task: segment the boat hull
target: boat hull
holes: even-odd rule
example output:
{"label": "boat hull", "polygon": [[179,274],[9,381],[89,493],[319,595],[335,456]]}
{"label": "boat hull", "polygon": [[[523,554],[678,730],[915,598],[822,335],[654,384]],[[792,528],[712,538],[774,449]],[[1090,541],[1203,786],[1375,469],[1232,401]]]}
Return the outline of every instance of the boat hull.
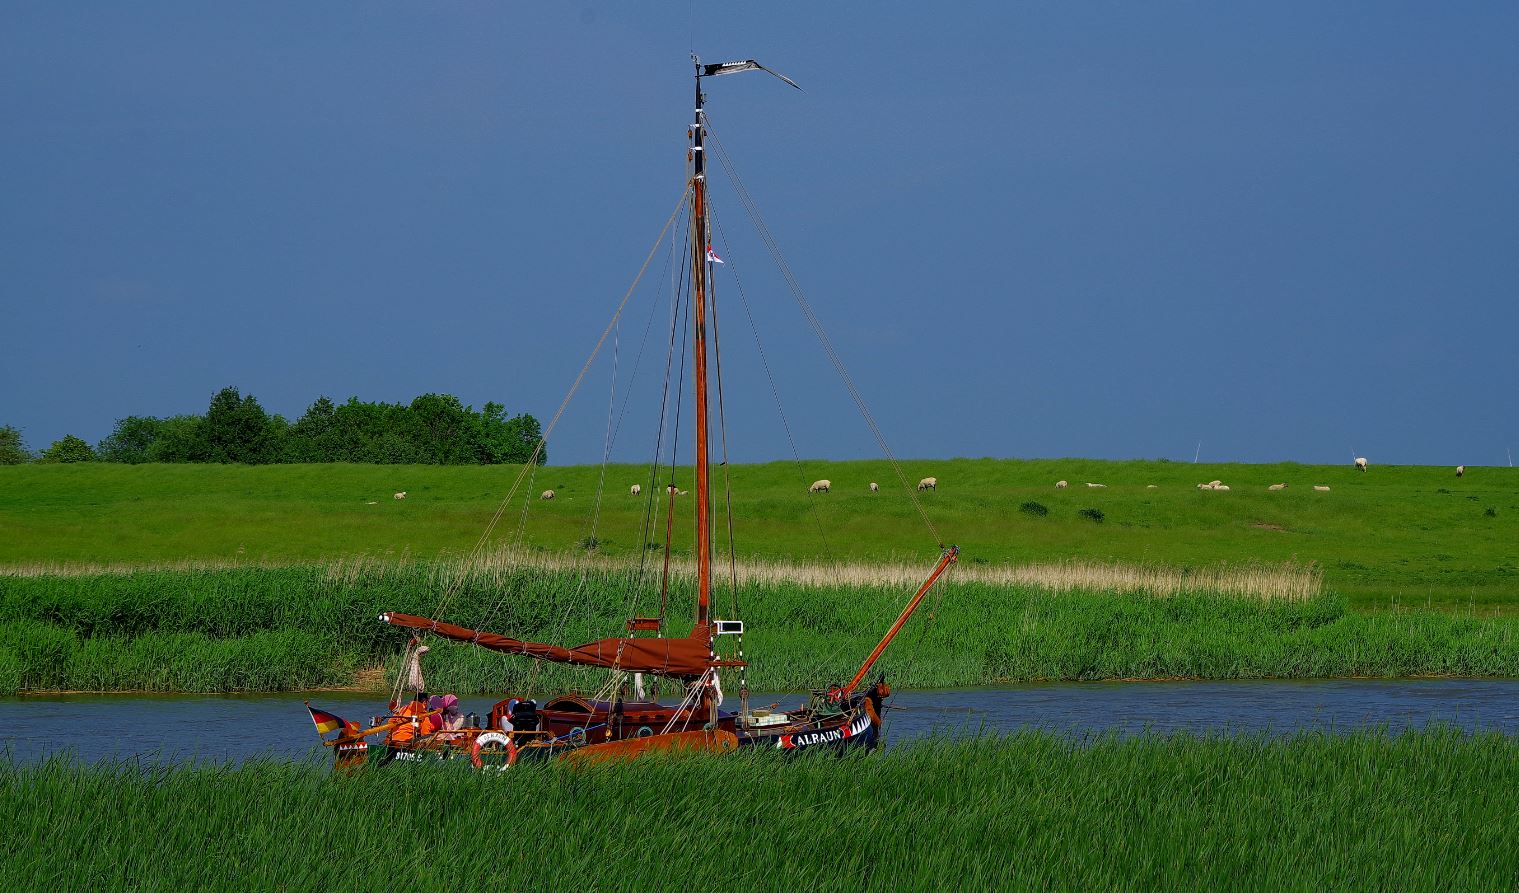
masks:
{"label": "boat hull", "polygon": [[739,738],[731,732],[717,730],[713,731],[693,731],[628,738],[579,747],[561,757],[564,761],[574,765],[584,765],[631,760],[646,754],[697,753],[727,753],[739,748]]}
{"label": "boat hull", "polygon": [[[370,744],[361,739],[336,741],[335,768],[342,771],[364,767],[462,762],[483,770],[503,768],[564,757],[581,764],[635,758],[643,754],[684,750],[723,753],[752,748],[770,749],[787,754],[875,749],[882,737],[881,704],[891,691],[881,682],[862,693],[815,702],[822,707],[804,707],[785,714],[721,714],[716,728],[688,729],[654,732],[648,723],[680,717],[677,708],[645,702],[613,705],[566,695],[555,699],[538,712],[537,729],[503,734],[497,711],[493,711],[491,724],[499,729],[473,729],[444,733],[399,745],[389,742]],[[489,747],[476,747],[476,741],[496,743]],[[510,737],[510,747],[500,746]]]}
{"label": "boat hull", "polygon": [[739,734],[740,746],[770,748],[789,753],[830,749],[840,752],[859,749],[871,750],[878,744],[882,728],[865,710],[859,710],[843,716],[836,722],[810,723],[803,727],[772,730],[753,730]]}

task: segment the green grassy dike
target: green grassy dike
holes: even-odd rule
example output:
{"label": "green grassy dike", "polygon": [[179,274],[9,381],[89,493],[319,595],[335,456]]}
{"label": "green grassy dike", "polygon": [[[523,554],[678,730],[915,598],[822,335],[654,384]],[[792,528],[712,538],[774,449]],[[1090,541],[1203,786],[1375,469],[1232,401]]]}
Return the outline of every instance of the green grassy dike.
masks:
{"label": "green grassy dike", "polygon": [[832,891],[870,889],[1369,891],[1508,890],[1519,876],[1519,824],[1513,820],[1512,792],[1519,786],[1519,743],[1503,736],[1436,729],[1405,733],[1300,734],[1289,738],[1176,736],[1075,740],[1042,733],[918,743],[878,754],[783,761],[771,753],[655,759],[579,770],[554,763],[490,777],[455,766],[424,774],[393,770],[335,778],[322,766],[258,761],[235,767],[84,765],[60,759],[30,766],[0,765],[0,885],[9,890],[447,890],[470,889],[621,890],[688,889]]}
{"label": "green grassy dike", "polygon": [[[966,561],[1006,564],[1076,559],[1204,567],[1224,563],[1293,561],[1320,566],[1326,586],[1366,611],[1413,604],[1460,609],[1519,605],[1519,469],[1472,466],[1459,480],[1448,467],[1377,466],[1363,474],[1344,466],[1203,464],[1145,461],[953,459],[908,461],[908,477],[938,476],[939,490],[923,494],[925,507],[948,541],[961,545]],[[472,467],[335,465],[257,466],[83,464],[0,467],[0,566],[62,562],[147,563],[192,559],[283,564],[365,554],[435,558],[461,555],[474,544],[520,469],[514,466]],[[931,560],[936,548],[885,462],[811,462],[732,466],[738,549],[741,557]],[[589,537],[601,468],[549,466],[535,471],[523,494],[529,507],[522,539],[528,546],[561,553]],[[628,494],[631,483],[648,485],[646,468],[618,464],[608,469],[595,536],[602,555],[638,554],[644,501]],[[819,477],[833,480],[834,492],[809,498],[806,485]],[[676,553],[689,552],[690,524],[677,524]],[[1200,492],[1194,485],[1216,478],[1230,484],[1231,492]],[[521,505],[515,505],[498,533],[515,536]],[[1100,524],[1081,514],[1086,508],[1103,513]],[[556,490],[552,503],[535,498],[544,489]],[[1291,485],[1278,493],[1265,489],[1278,481]],[[882,493],[869,494],[868,482],[880,482]],[[1047,513],[1021,509],[1036,501]],[[689,488],[689,469],[677,476]]]}
{"label": "green grassy dike", "polygon": [[[0,693],[42,690],[196,692],[298,690],[352,684],[363,669],[384,666],[393,675],[407,633],[377,622],[382,611],[428,614],[441,593],[458,584],[444,614],[531,639],[573,644],[616,633],[629,613],[652,613],[658,588],[626,569],[556,570],[500,568],[451,578],[448,564],[371,562],[353,565],[140,572],[86,576],[0,577]],[[1186,591],[1164,596],[1104,591],[1068,591],[951,581],[934,594],[888,652],[882,665],[895,685],[911,687],[962,686],[1024,681],[1165,678],[1225,679],[1435,675],[1508,676],[1519,674],[1519,618],[1421,609],[1369,613],[1352,611],[1344,597],[1329,593],[1295,601]],[[848,678],[910,594],[897,587],[813,587],[782,582],[747,584],[740,592],[752,689],[793,691]],[[434,689],[476,693],[570,684],[596,685],[585,672],[533,662],[465,646],[437,642],[426,666]],[[687,582],[673,588],[670,609],[679,633],[694,601]],[[727,594],[720,594],[717,612],[727,614]]]}

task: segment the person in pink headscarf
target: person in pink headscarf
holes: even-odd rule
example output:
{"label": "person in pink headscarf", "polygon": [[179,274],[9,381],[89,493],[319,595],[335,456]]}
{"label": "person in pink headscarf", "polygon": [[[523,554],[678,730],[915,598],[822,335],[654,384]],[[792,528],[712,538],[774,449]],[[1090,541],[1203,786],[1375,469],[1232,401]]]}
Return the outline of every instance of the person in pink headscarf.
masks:
{"label": "person in pink headscarf", "polygon": [[455,694],[448,694],[441,697],[442,719],[442,730],[447,731],[457,731],[463,728],[465,719],[459,706],[459,700]]}

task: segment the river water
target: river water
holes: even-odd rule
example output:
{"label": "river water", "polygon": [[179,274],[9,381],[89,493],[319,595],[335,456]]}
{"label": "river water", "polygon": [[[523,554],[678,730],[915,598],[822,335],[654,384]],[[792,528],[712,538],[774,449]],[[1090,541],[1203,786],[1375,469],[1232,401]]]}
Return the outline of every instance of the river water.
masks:
{"label": "river water", "polygon": [[[1496,730],[1519,736],[1519,680],[1361,680],[1114,683],[1068,683],[967,689],[903,691],[892,698],[886,739],[893,745],[931,734],[969,734],[1035,728],[1073,735],[1178,731],[1283,734],[1306,729],[1341,732],[1377,726],[1396,731],[1438,722],[1473,730]],[[360,723],[384,708],[381,696],[318,692],[310,695],[158,696],[128,695],[80,695],[0,698],[0,750],[23,763],[66,751],[86,761],[109,759],[239,761],[256,755],[298,760],[320,752],[303,700]],[[755,694],[751,704],[796,704],[800,696]],[[466,697],[463,708],[485,715],[492,701]]]}

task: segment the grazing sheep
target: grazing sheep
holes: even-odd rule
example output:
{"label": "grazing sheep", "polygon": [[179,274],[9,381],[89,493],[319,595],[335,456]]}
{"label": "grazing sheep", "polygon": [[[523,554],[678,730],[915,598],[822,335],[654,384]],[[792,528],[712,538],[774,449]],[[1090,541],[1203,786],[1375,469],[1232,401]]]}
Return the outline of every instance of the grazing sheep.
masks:
{"label": "grazing sheep", "polygon": [[1365,457],[1358,457],[1354,459],[1354,464],[1357,469],[1363,472],[1367,470],[1368,462]]}
{"label": "grazing sheep", "polygon": [[1089,488],[1106,488],[1106,484],[1088,482],[1086,485]]}
{"label": "grazing sheep", "polygon": [[636,483],[630,486],[630,496],[637,496],[641,494],[641,485]]}
{"label": "grazing sheep", "polygon": [[936,490],[937,486],[937,477],[925,477],[918,483],[917,488],[919,491],[930,490]]}
{"label": "grazing sheep", "polygon": [[1465,470],[1464,465],[1457,465],[1455,472],[1457,477],[1461,477],[1464,476],[1464,472]]}
{"label": "grazing sheep", "polygon": [[545,501],[555,499],[555,491],[551,489],[542,492],[540,499]]}
{"label": "grazing sheep", "polygon": [[1146,485],[1146,489],[1157,489],[1159,485],[1152,484]]}
{"label": "grazing sheep", "polygon": [[407,491],[400,491],[393,494],[393,499],[398,500],[402,500],[407,498]]}
{"label": "grazing sheep", "polygon": [[683,490],[678,490],[676,494],[678,496],[682,496],[687,495],[689,491]]}
{"label": "grazing sheep", "polygon": [[871,481],[869,485],[869,489],[871,493],[879,492],[879,483]]}
{"label": "grazing sheep", "polygon": [[1313,485],[1313,490],[1318,491],[1325,492],[1330,491],[1330,487],[1326,485]]}
{"label": "grazing sheep", "polygon": [[667,485],[667,491],[668,495],[678,495],[679,493],[677,486],[673,484]]}
{"label": "grazing sheep", "polygon": [[809,489],[809,493],[825,493],[830,492],[831,486],[831,481],[826,479],[821,479],[812,483]]}
{"label": "grazing sheep", "polygon": [[1231,490],[1230,486],[1221,484],[1213,488],[1213,489],[1217,491],[1229,491]]}
{"label": "grazing sheep", "polygon": [[1289,485],[1286,483],[1278,483],[1267,486],[1269,491],[1277,491],[1286,489]]}
{"label": "grazing sheep", "polygon": [[1060,480],[1056,482],[1055,487],[1058,489],[1066,489],[1068,486],[1068,482],[1065,480]]}
{"label": "grazing sheep", "polygon": [[1221,486],[1223,482],[1220,480],[1215,479],[1215,480],[1209,482],[1209,487],[1216,487]]}

